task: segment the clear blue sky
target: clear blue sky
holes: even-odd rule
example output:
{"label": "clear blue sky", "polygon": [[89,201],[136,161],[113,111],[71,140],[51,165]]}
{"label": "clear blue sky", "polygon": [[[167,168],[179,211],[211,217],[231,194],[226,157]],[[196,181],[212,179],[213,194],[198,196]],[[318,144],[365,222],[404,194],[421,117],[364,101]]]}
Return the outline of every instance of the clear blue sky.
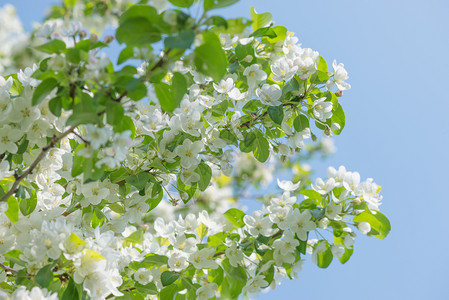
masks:
{"label": "clear blue sky", "polygon": [[[360,0],[322,0],[312,1],[290,0],[243,0],[238,4],[220,13],[227,16],[249,16],[249,6],[255,6],[258,12],[271,11],[278,24],[285,26],[298,35],[303,46],[315,49],[330,63],[334,58],[345,64],[350,76],[349,81],[353,88],[344,95],[342,103],[346,113],[347,126],[341,135],[335,140],[339,151],[330,159],[314,166],[319,176],[324,173],[327,165],[345,165],[348,169],[359,171],[363,178],[372,177],[383,187],[384,200],[381,209],[391,220],[392,232],[385,241],[360,236],[357,240],[353,257],[344,265],[335,262],[326,270],[319,269],[309,261],[305,265],[299,279],[285,282],[277,289],[257,298],[260,299],[357,299],[449,299],[449,234],[446,228],[448,216],[448,197],[445,191],[449,186],[449,104],[447,91],[449,64],[449,1],[383,0],[370,1]],[[41,18],[50,0],[14,0],[18,13],[27,25]],[[0,0],[0,4],[8,2]]]}

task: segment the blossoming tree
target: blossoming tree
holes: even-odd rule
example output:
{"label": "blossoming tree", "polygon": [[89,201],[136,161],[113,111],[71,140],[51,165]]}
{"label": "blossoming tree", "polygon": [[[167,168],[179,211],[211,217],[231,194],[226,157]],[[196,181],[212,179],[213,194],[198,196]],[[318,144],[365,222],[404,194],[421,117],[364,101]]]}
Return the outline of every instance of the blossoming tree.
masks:
{"label": "blossoming tree", "polygon": [[[250,19],[227,19],[217,15],[217,9],[231,5],[238,0],[65,0],[61,5],[52,7],[48,18],[29,35],[24,32],[10,5],[0,9],[0,241],[0,299],[236,299],[242,295],[250,297],[281,282],[285,278],[295,278],[305,260],[310,260],[322,269],[336,261],[344,263],[352,256],[356,232],[382,239],[391,231],[389,221],[380,211],[380,187],[369,178],[362,182],[359,173],[328,167],[327,178],[311,181],[311,172],[304,163],[315,154],[333,152],[328,136],[339,135],[345,126],[345,116],[340,102],[342,91],[350,89],[344,64],[333,62],[331,70],[318,52],[301,46],[294,34],[272,22],[270,13],[250,12]],[[260,209],[249,213],[239,209],[243,198],[260,199]],[[277,180],[278,187],[269,186],[273,172],[288,169],[292,180]],[[106,55],[115,38],[121,50],[116,58]],[[103,30],[114,27],[115,36],[104,36]]]}

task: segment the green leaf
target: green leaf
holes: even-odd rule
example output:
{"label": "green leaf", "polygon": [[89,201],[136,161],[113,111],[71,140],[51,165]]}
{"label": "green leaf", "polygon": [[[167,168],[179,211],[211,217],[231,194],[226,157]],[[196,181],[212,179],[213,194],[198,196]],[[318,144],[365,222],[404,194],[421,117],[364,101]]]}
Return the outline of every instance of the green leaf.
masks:
{"label": "green leaf", "polygon": [[75,177],[79,175],[83,172],[86,159],[87,158],[85,158],[81,156],[73,156],[72,161],[71,177]]}
{"label": "green leaf", "polygon": [[231,5],[239,1],[240,0],[204,0],[204,10],[205,12],[213,9],[217,9],[226,7]]}
{"label": "green leaf", "polygon": [[168,263],[168,259],[166,256],[154,254],[152,254],[147,256],[146,256],[143,261],[143,263],[148,263],[152,265],[157,265],[157,266],[166,264]]}
{"label": "green leaf", "polygon": [[73,112],[67,120],[65,125],[72,126],[77,126],[81,124],[85,124],[98,123],[100,119],[97,113],[96,114],[97,106],[93,102],[91,98],[86,95],[81,98],[79,103],[75,104],[73,108]]}
{"label": "green leaf", "polygon": [[319,61],[317,66],[317,70],[318,70],[327,74],[328,72],[328,66],[326,62],[323,58],[324,57],[319,56]]}
{"label": "green leaf", "polygon": [[134,57],[134,54],[133,47],[126,47],[121,51],[119,56],[118,59],[117,64],[121,64],[127,60]]}
{"label": "green leaf", "polygon": [[252,6],[250,10],[251,19],[253,23],[252,24],[253,31],[255,31],[260,28],[265,27],[269,25],[272,19],[272,14],[268,12],[258,14],[255,10],[254,6],[253,8]]}
{"label": "green leaf", "polygon": [[261,162],[265,162],[268,158],[270,154],[269,145],[268,141],[265,138],[262,132],[258,132],[256,135],[256,138],[254,142],[254,147],[253,154],[256,159]]}
{"label": "green leaf", "polygon": [[56,97],[50,100],[48,105],[50,110],[52,114],[58,117],[61,115],[62,109],[62,98],[60,97]]}
{"label": "green leaf", "polygon": [[178,288],[178,286],[176,285],[169,285],[160,291],[159,295],[159,299],[164,300],[173,300],[176,292],[177,292]]}
{"label": "green leaf", "polygon": [[154,23],[158,21],[158,15],[157,11],[153,6],[147,5],[133,5],[123,13],[120,17],[120,25],[124,23],[129,20],[136,18],[144,18],[149,21],[149,22]]}
{"label": "green leaf", "polygon": [[273,44],[277,43],[277,42],[285,40],[285,39],[287,35],[287,28],[283,26],[274,26],[276,27],[272,27],[272,28],[276,34],[276,37],[274,38],[268,38],[268,41]]}
{"label": "green leaf", "polygon": [[123,116],[118,123],[114,124],[115,125],[114,128],[117,132],[123,132],[127,130],[131,131],[131,137],[132,139],[135,135],[135,131],[136,131],[134,123],[131,117],[127,116]]}
{"label": "green leaf", "polygon": [[19,146],[17,152],[17,154],[22,154],[28,149],[29,141],[28,139],[24,139],[22,143]]}
{"label": "green leaf", "polygon": [[334,109],[333,114],[331,118],[331,121],[340,125],[340,129],[336,130],[333,130],[334,134],[340,134],[343,129],[345,125],[345,116],[344,112],[340,103],[338,103],[337,107]]}
{"label": "green leaf", "polygon": [[136,230],[136,231],[132,233],[132,234],[125,238],[125,241],[130,242],[128,243],[140,244],[142,243],[144,238],[142,230]]}
{"label": "green leaf", "polygon": [[218,27],[222,27],[226,29],[228,28],[228,25],[227,20],[220,16],[211,16],[206,22],[206,23],[210,23],[209,22]]}
{"label": "green leaf", "polygon": [[226,274],[232,278],[239,281],[245,281],[247,280],[247,276],[245,271],[242,266],[236,267],[234,267],[230,264],[229,259],[226,258],[221,264]]}
{"label": "green leaf", "polygon": [[121,104],[114,102],[110,101],[107,106],[106,104],[106,109],[107,123],[113,126],[118,123],[120,122],[124,115],[124,109]]}
{"label": "green leaf", "polygon": [[80,298],[78,291],[78,290],[74,281],[71,276],[69,279],[69,282],[62,296],[61,300],[79,300]]}
{"label": "green leaf", "polygon": [[282,95],[284,95],[288,93],[289,92],[294,91],[298,91],[299,89],[299,85],[297,80],[295,79],[297,78],[292,78],[282,89]]}
{"label": "green leaf", "polygon": [[182,99],[187,91],[187,81],[184,75],[180,74],[182,73],[175,72],[173,75],[171,87],[172,94],[173,104],[175,108],[178,107]]}
{"label": "green leaf", "polygon": [[144,190],[148,182],[152,181],[152,175],[146,172],[142,172],[134,175],[131,175],[126,178],[126,182],[137,188],[139,190]]}
{"label": "green leaf", "polygon": [[215,33],[211,32],[204,32],[203,37],[204,43],[198,47],[194,51],[194,62],[196,67],[198,71],[213,78],[214,81],[219,82],[223,78],[226,73],[226,69],[228,64],[225,53],[222,48],[218,37]]}
{"label": "green leaf", "polygon": [[154,295],[158,293],[158,290],[156,286],[153,282],[151,282],[145,285],[140,284],[140,283],[136,282],[135,285],[135,286],[138,291],[143,293],[147,295]]}
{"label": "green leaf", "polygon": [[185,30],[175,34],[177,35],[170,36],[164,39],[164,42],[165,48],[178,49],[186,49],[190,48],[195,38],[195,34],[193,30]]}
{"label": "green leaf", "polygon": [[[242,62],[243,63],[245,63],[245,61],[244,61],[248,55],[253,57],[253,60],[255,55],[254,47],[252,43],[250,43],[245,45],[239,44],[235,49],[235,50],[238,60]],[[251,64],[246,62],[247,65]]]}
{"label": "green leaf", "polygon": [[219,135],[220,139],[222,139],[227,142],[227,144],[231,145],[238,146],[238,142],[237,138],[234,133],[229,130],[225,129],[221,131]]}
{"label": "green leaf", "polygon": [[19,203],[17,198],[13,196],[12,196],[7,199],[8,208],[5,212],[5,214],[9,219],[11,222],[16,223],[19,219]]}
{"label": "green leaf", "polygon": [[12,78],[13,82],[12,87],[11,85],[10,93],[13,95],[18,95],[22,92],[23,88],[22,84],[18,79],[17,73],[14,74],[12,74],[4,77],[5,81],[7,79]]}
{"label": "green leaf", "polygon": [[242,211],[236,208],[232,208],[230,209],[224,213],[225,218],[232,223],[235,227],[240,228],[244,227],[245,225],[243,218],[245,215],[246,214]]}
{"label": "green leaf", "polygon": [[223,280],[224,274],[223,269],[220,267],[216,268],[218,269],[212,269],[208,270],[208,278],[209,282],[214,282],[219,286],[220,286]]}
{"label": "green leaf", "polygon": [[316,190],[312,190],[308,189],[310,190],[301,190],[299,193],[311,199],[317,199],[321,200],[322,199],[322,195],[315,191]]}
{"label": "green leaf", "polygon": [[53,279],[53,274],[52,270],[53,266],[54,265],[50,264],[43,267],[43,268],[38,271],[35,277],[35,282],[39,284],[41,287],[45,288],[49,286]]}
{"label": "green leaf", "polygon": [[193,4],[193,0],[169,0],[169,2],[178,7],[188,8],[189,7]]}
{"label": "green leaf", "polygon": [[54,78],[48,78],[43,81],[37,87],[34,91],[32,98],[32,106],[37,105],[41,103],[45,98],[48,94],[49,95],[58,84],[58,81]]}
{"label": "green leaf", "polygon": [[258,29],[251,34],[250,37],[260,37],[265,36],[271,38],[275,38],[277,37],[276,33],[272,28],[268,27],[264,27]]}
{"label": "green leaf", "polygon": [[35,49],[41,52],[50,53],[50,54],[55,53],[60,53],[67,48],[64,42],[60,40],[56,39],[55,39],[43,44],[36,47],[35,48]]}
{"label": "green leaf", "polygon": [[81,60],[81,50],[74,48],[68,48],[66,54],[67,61],[74,64],[79,64]]}
{"label": "green leaf", "polygon": [[180,274],[169,271],[166,271],[161,274],[161,281],[163,286],[167,286],[173,283],[179,278]]}
{"label": "green leaf", "polygon": [[148,44],[158,42],[161,38],[161,34],[154,26],[150,21],[143,17],[134,18],[128,19],[119,26],[116,32],[116,37],[118,42],[127,44],[129,46],[136,46]]}
{"label": "green leaf", "polygon": [[30,198],[23,199],[20,201],[20,205],[19,205],[21,213],[25,216],[26,216],[32,213],[36,207],[37,203],[37,198],[34,191],[33,196],[32,194]]}
{"label": "green leaf", "polygon": [[246,283],[247,283],[245,279],[244,281],[234,279],[230,276],[226,276],[223,281],[221,289],[221,295],[222,299],[238,299],[238,298],[242,292],[242,290]]}
{"label": "green leaf", "polygon": [[327,241],[321,241],[314,247],[318,247],[314,249],[321,248],[318,246],[322,243],[325,243],[326,249],[317,253],[315,249],[315,251],[312,255],[316,255],[316,263],[318,267],[322,268],[326,268],[329,266],[333,259],[333,255],[329,245]]}
{"label": "green leaf", "polygon": [[296,131],[298,132],[302,131],[307,128],[309,128],[309,122],[308,118],[304,115],[300,114],[294,120],[293,125]]}
{"label": "green leaf", "polygon": [[[349,249],[345,247],[345,251],[341,257],[339,257],[340,262],[343,264],[347,262],[350,258],[352,255],[354,250],[352,245],[350,249]],[[339,244],[344,246],[344,240],[343,238],[334,236],[334,244]]]}
{"label": "green leaf", "polygon": [[196,228],[196,231],[201,241],[205,236],[206,236],[208,231],[208,227],[202,223]]}
{"label": "green leaf", "polygon": [[26,283],[28,281],[29,283],[28,277],[26,271],[26,269],[20,269],[15,276],[15,283],[20,285],[21,284]]}
{"label": "green leaf", "polygon": [[26,265],[25,262],[20,259],[20,256],[24,253],[18,250],[12,250],[7,252],[4,255],[5,260],[7,260],[15,264],[17,264],[21,266],[25,266]]}
{"label": "green leaf", "polygon": [[254,150],[254,142],[256,139],[256,134],[252,131],[245,134],[244,135],[244,141],[240,143],[239,147],[242,152],[247,153],[248,153]]}
{"label": "green leaf", "polygon": [[198,183],[198,188],[201,190],[199,191],[204,191],[209,185],[210,181],[212,177],[212,171],[210,167],[206,163],[202,162],[201,162],[196,170],[196,174],[197,173],[200,175],[200,179]]}
{"label": "green leaf", "polygon": [[383,240],[389,233],[391,229],[391,225],[387,217],[381,213],[372,211],[365,211],[357,215],[353,219],[355,223],[366,222],[370,224],[372,230],[367,235],[372,235],[378,238]]}
{"label": "green leaf", "polygon": [[267,110],[268,114],[273,121],[274,122],[279,125],[281,125],[284,118],[283,107],[282,105],[278,106],[269,106]]}
{"label": "green leaf", "polygon": [[158,83],[154,85],[155,91],[160,104],[163,110],[167,112],[172,112],[176,107],[176,106],[174,102],[173,96],[170,90],[170,86],[168,84],[164,83]]}

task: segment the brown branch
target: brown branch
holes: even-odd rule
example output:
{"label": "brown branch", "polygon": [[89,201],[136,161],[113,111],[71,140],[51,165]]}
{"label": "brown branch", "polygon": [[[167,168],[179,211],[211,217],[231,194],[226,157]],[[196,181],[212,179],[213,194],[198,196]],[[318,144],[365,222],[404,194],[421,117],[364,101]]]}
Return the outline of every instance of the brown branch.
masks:
{"label": "brown branch", "polygon": [[152,72],[156,70],[157,68],[161,67],[164,63],[165,57],[173,50],[171,49],[167,49],[167,50],[164,54],[159,60],[150,70],[150,72]]}
{"label": "brown branch", "polygon": [[90,144],[90,142],[86,140],[79,134],[75,131],[73,131],[73,134],[83,141],[84,143],[89,144]]}
{"label": "brown branch", "polygon": [[0,263],[0,267],[4,269],[6,271],[4,272],[9,272],[15,274],[19,272],[11,268]]}
{"label": "brown branch", "polygon": [[[253,116],[256,116],[253,119],[246,122],[240,125],[240,127],[244,127],[249,128],[254,124],[252,123],[260,119],[261,119],[267,115],[268,115],[268,110],[266,110],[263,114],[259,115],[253,114]],[[295,106],[291,103],[286,103],[282,105],[285,106],[289,106],[293,107]],[[302,100],[305,97],[301,97]]]}
{"label": "brown branch", "polygon": [[70,128],[58,136],[54,136],[51,140],[49,144],[44,147],[39,155],[28,168],[25,172],[15,178],[15,180],[10,190],[6,193],[0,198],[0,202],[8,200],[10,196],[11,196],[16,192],[19,185],[22,180],[26,178],[30,174],[31,174],[40,162],[46,155],[48,151],[52,148],[65,137],[69,134],[73,132],[76,127],[72,125]]}

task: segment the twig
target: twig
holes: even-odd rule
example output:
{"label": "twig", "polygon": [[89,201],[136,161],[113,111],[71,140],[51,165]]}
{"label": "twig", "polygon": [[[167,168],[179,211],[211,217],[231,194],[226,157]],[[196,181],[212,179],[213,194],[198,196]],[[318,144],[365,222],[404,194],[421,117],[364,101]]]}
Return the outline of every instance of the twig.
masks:
{"label": "twig", "polygon": [[42,148],[42,150],[38,157],[36,158],[26,171],[19,176],[16,177],[14,182],[12,186],[8,192],[3,195],[0,199],[0,202],[9,200],[10,195],[11,196],[16,192],[19,185],[22,180],[27,176],[32,173],[39,163],[45,156],[50,149],[52,148],[60,141],[69,134],[73,132],[76,127],[77,126],[71,126],[71,127],[60,135],[58,136],[54,136],[51,140],[49,144]]}
{"label": "twig", "polygon": [[167,55],[173,50],[171,49],[167,49],[167,50],[164,54],[159,60],[150,70],[152,72],[156,70],[156,69],[160,67],[164,64],[164,60]]}
{"label": "twig", "polygon": [[6,271],[4,272],[9,272],[15,274],[19,272],[11,268],[0,263],[0,267],[4,269]]}
{"label": "twig", "polygon": [[75,131],[73,131],[73,134],[82,140],[84,143],[89,144],[90,144],[90,142],[84,139],[80,134]]}

